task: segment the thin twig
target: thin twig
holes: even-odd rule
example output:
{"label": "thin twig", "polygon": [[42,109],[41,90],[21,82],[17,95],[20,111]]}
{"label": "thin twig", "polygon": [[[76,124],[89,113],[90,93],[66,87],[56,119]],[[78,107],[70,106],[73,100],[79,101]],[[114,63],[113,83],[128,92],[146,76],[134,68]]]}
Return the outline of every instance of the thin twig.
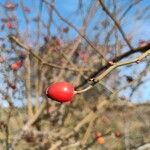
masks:
{"label": "thin twig", "polygon": [[[138,53],[142,53],[150,49],[150,43],[142,47],[133,48],[135,49],[133,51],[132,49],[118,56],[111,60],[111,62],[117,62],[133,54]],[[97,69],[96,72],[94,72],[90,75],[88,79],[82,82],[80,82],[82,83],[75,88],[77,89],[85,85],[91,78],[95,78],[97,76],[102,72],[107,69],[111,66],[110,64],[106,64],[106,65]]]}
{"label": "thin twig", "polygon": [[38,61],[39,59],[39,63],[40,61],[43,66],[55,67],[53,68],[68,70],[76,72],[81,72],[81,70],[87,72],[89,71],[89,69],[83,68],[77,69],[79,68],[70,68],[66,66],[65,67],[61,66],[51,63],[44,62],[44,60],[39,56],[34,53],[30,47],[28,47],[24,44],[17,38],[13,36],[11,36],[9,37],[11,41],[15,42],[17,45],[26,50],[30,53],[31,53],[33,57],[35,57]]}
{"label": "thin twig", "polygon": [[104,78],[110,73],[117,68],[123,66],[128,65],[134,63],[138,63],[142,61],[143,59],[149,55],[150,55],[150,50],[147,51],[139,56],[139,57],[136,58],[128,61],[123,62],[113,63],[113,65],[111,66],[101,74],[98,76],[94,78],[89,79],[94,82],[93,83],[89,85],[89,86],[82,90],[76,91],[76,94],[85,92],[92,88],[96,83],[100,81]]}
{"label": "thin twig", "polygon": [[101,52],[97,49],[89,39],[84,35],[71,23],[59,13],[59,12],[55,7],[54,5],[50,3],[46,0],[43,0],[44,2],[54,9],[55,12],[59,18],[71,27],[86,41],[101,57],[107,62],[108,62]]}
{"label": "thin twig", "polygon": [[[68,139],[73,136],[77,133],[78,133],[81,128],[86,124],[90,122],[92,119],[96,119],[97,115],[97,112],[90,111],[88,114],[88,115],[85,116],[73,129],[73,130],[61,138],[62,139],[57,141],[57,142],[53,144],[49,150],[55,150],[62,145],[63,141]],[[99,103],[97,107],[97,111],[101,110],[100,111],[104,110],[107,106],[108,105],[108,101],[103,101]]]}
{"label": "thin twig", "polygon": [[126,42],[130,49],[134,49],[133,48],[127,38],[124,32],[119,23],[116,19],[110,12],[103,2],[103,0],[99,0],[100,3],[102,7],[105,12],[113,21],[117,27],[121,34],[123,38]]}

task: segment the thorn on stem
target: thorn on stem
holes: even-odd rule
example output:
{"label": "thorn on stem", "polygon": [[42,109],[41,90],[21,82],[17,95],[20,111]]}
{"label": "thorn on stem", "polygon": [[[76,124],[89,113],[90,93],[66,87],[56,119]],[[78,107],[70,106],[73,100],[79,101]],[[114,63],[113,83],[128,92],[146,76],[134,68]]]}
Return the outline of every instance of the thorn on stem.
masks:
{"label": "thorn on stem", "polygon": [[98,80],[94,78],[89,79],[89,81],[93,83],[89,83],[93,86],[97,83],[98,83]]}
{"label": "thorn on stem", "polygon": [[139,64],[140,62],[140,60],[137,60],[136,63]]}
{"label": "thorn on stem", "polygon": [[112,61],[108,61],[108,64],[113,65],[114,65],[114,62]]}

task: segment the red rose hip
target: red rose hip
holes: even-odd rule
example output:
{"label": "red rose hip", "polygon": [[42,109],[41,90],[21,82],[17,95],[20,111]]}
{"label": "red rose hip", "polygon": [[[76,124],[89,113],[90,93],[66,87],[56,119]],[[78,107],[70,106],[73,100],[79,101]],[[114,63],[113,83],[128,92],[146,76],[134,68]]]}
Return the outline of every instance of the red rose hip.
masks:
{"label": "red rose hip", "polygon": [[14,63],[10,65],[11,69],[15,71],[16,71],[22,66],[23,62],[19,60]]}
{"label": "red rose hip", "polygon": [[62,103],[65,102],[71,102],[73,98],[74,94],[74,86],[71,84],[67,82],[58,82],[54,83],[52,85],[48,86],[47,90],[46,88],[46,93],[47,97],[48,97],[54,100]]}

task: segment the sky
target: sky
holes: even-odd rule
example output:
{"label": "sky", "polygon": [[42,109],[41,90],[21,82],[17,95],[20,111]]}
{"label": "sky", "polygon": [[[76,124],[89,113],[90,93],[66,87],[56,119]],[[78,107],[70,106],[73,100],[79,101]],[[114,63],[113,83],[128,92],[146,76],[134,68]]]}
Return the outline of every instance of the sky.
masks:
{"label": "sky", "polygon": [[[137,7],[137,12],[136,13],[135,9],[131,10],[123,20],[122,23],[123,30],[125,31],[127,35],[131,35],[129,34],[132,33],[132,37],[134,37],[134,39],[132,42],[133,46],[137,46],[140,39],[149,40],[150,38],[150,10],[146,10],[145,9],[146,13],[145,15],[149,15],[149,20],[147,19],[136,19],[135,21],[135,17],[134,14],[135,14],[142,9],[139,8],[143,7],[148,6],[150,7],[150,1],[148,0],[144,0],[138,4]],[[78,5],[78,1],[76,0],[56,0],[56,6],[60,13],[77,27],[79,28],[82,24],[81,19],[82,21],[82,16],[85,16],[87,9],[85,5],[85,9],[81,16],[75,17],[74,16],[74,12],[75,14]],[[142,85],[134,95],[132,98],[134,102],[140,102],[142,98],[142,101],[150,99],[150,82],[149,80],[144,84]],[[30,8],[32,13],[28,14],[29,18],[32,18],[36,16],[39,12],[40,5],[39,0],[23,0],[24,5]],[[20,8],[18,7],[16,12],[18,17],[19,17],[19,28],[20,32],[24,31],[26,26],[25,22],[23,18],[23,14]],[[91,29],[95,23],[98,19],[102,19],[103,17],[102,12],[101,14],[99,9],[94,17],[93,15],[92,23],[91,23],[87,32],[88,37],[92,39],[92,35],[88,36],[91,34]],[[136,69],[137,65],[127,69],[120,69],[120,75],[126,74],[127,75],[133,75],[134,77],[135,72],[132,70]],[[45,6],[44,5],[42,12],[42,16],[43,20],[47,20],[48,16],[46,12],[45,14],[44,8],[45,10]],[[127,0],[121,1],[123,0],[117,0],[118,4],[121,5],[126,5],[126,3],[131,0]],[[69,38],[71,38],[77,35],[77,34],[73,29],[69,34]],[[54,26],[53,25],[51,31],[54,35],[58,33],[58,32]],[[125,95],[126,97],[130,93],[130,89],[125,90],[127,91],[121,93],[121,95]],[[0,18],[2,18],[4,14],[2,7],[0,7]],[[35,27],[34,21],[30,27],[30,31],[34,30],[34,25]],[[55,19],[55,23],[57,24],[61,23],[60,22],[57,16]],[[137,67],[139,68],[136,73],[141,70],[143,64],[142,64]],[[89,5],[91,1],[84,0],[82,1],[86,1],[86,5],[88,6]],[[0,0],[0,4],[3,5],[5,2],[5,0]],[[150,77],[149,73],[144,79],[146,80],[150,78]],[[17,3],[20,1],[18,0],[12,0],[12,2]],[[105,0],[106,4],[109,4],[110,0]],[[3,36],[3,33],[0,33],[0,36]],[[2,79],[1,81],[0,80],[2,86]],[[62,25],[65,26],[65,24]]]}

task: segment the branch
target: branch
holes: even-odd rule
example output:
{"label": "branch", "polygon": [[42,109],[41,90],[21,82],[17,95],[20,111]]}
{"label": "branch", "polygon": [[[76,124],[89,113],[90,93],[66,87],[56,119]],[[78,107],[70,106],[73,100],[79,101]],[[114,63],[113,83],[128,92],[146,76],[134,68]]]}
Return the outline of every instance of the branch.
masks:
{"label": "branch", "polygon": [[[55,143],[53,144],[49,150],[55,150],[62,145],[64,141],[66,141],[73,136],[78,133],[79,133],[80,129],[86,124],[90,123],[92,119],[92,121],[98,116],[98,112],[100,111],[104,111],[105,108],[109,105],[108,101],[102,101],[97,105],[96,110],[95,112],[91,110],[76,126],[68,133]],[[81,145],[81,142],[78,144]]]}
{"label": "branch", "polygon": [[102,7],[105,12],[112,20],[120,32],[123,38],[126,42],[130,49],[134,49],[133,48],[130,43],[126,37],[126,36],[118,21],[116,19],[110,12],[107,8],[103,2],[103,0],[99,0],[100,3]]}
{"label": "branch", "polygon": [[[119,20],[118,21],[120,22],[132,8],[136,5],[142,1],[142,0],[138,1],[139,2],[135,1],[128,6],[128,7],[121,16]],[[115,23],[107,35],[105,39],[105,41],[109,41],[110,36],[114,30],[116,26],[115,27]]]}
{"label": "branch", "polygon": [[94,78],[91,78],[90,81],[94,82],[89,85],[89,86],[82,90],[78,91],[76,91],[76,94],[82,93],[87,91],[92,88],[95,84],[99,82],[104,78],[110,73],[117,68],[122,66],[127,65],[134,63],[138,63],[142,61],[143,59],[149,55],[150,55],[150,50],[147,51],[139,56],[139,57],[136,58],[128,61],[122,62],[113,63],[113,65],[111,66],[101,74],[98,76]]}
{"label": "branch", "polygon": [[55,64],[51,63],[44,62],[44,61],[41,57],[34,53],[30,47],[28,47],[20,41],[19,42],[19,38],[18,40],[15,36],[10,36],[9,39],[13,42],[15,43],[19,46],[27,51],[32,54],[33,58],[34,57],[41,62],[43,66],[45,65],[46,66],[53,67],[54,68],[68,70],[76,72],[80,72],[83,71],[87,72],[90,70],[86,68],[80,69],[82,68],[76,69],[78,68],[72,68],[60,66]]}
{"label": "branch", "polygon": [[[134,50],[132,50],[132,49],[127,52],[122,54],[117,57],[116,57],[109,61],[113,62],[117,62],[133,54],[141,52],[144,52],[150,49],[150,43],[146,45],[146,46],[134,48]],[[76,87],[76,89],[77,89],[83,86],[89,81],[90,81],[90,79],[95,77],[105,70],[109,68],[111,65],[110,64],[106,64],[106,65],[101,67],[97,69],[97,71],[91,74],[88,79],[83,81],[81,84]]]}
{"label": "branch", "polygon": [[23,130],[26,130],[30,128],[37,120],[44,110],[46,106],[47,102],[46,104],[46,99],[40,107],[37,113],[27,122],[23,128]]}
{"label": "branch", "polygon": [[31,64],[30,59],[28,54],[26,60],[25,64],[26,72],[25,77],[26,83],[25,81],[26,86],[27,100],[27,109],[29,117],[32,117],[33,115],[32,99],[31,94]]}
{"label": "branch", "polygon": [[13,149],[17,143],[21,140],[24,133],[24,132],[29,130],[32,125],[36,122],[44,110],[46,106],[47,102],[46,104],[46,101],[44,101],[38,111],[37,113],[36,111],[36,114],[23,126],[19,134],[15,137],[14,136],[11,146]]}
{"label": "branch", "polygon": [[59,12],[55,7],[54,5],[50,3],[46,0],[42,0],[47,4],[52,8],[53,8],[56,14],[61,20],[67,24],[72,28],[86,41],[91,47],[92,48],[107,62],[108,62],[101,52],[97,49],[89,39],[81,32],[71,23],[59,13]]}

